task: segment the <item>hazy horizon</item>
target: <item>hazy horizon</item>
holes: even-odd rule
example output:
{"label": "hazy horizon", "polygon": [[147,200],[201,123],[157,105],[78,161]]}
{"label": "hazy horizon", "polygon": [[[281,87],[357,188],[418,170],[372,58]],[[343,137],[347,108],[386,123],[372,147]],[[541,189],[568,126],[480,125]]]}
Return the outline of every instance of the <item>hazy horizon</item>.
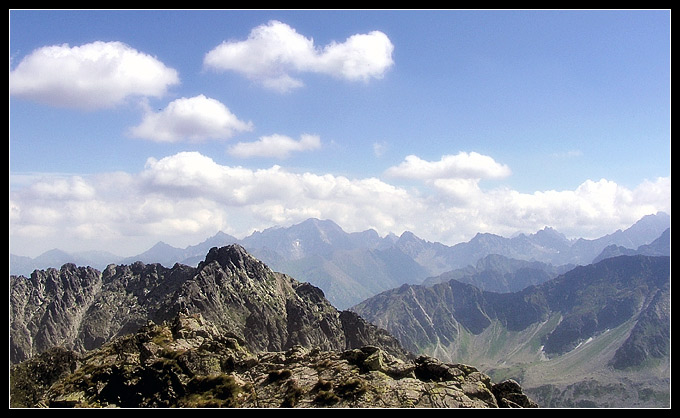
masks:
{"label": "hazy horizon", "polygon": [[[160,240],[145,248],[141,248],[135,252],[127,254],[120,254],[101,248],[89,248],[85,250],[75,251],[69,252],[75,254],[80,254],[88,252],[105,252],[123,258],[136,256],[151,249],[159,244],[165,244],[175,248],[184,249],[188,247],[198,245],[222,233],[226,234],[224,231],[216,231],[215,233],[205,237],[199,241],[183,245],[174,245],[171,243]],[[256,234],[265,232],[269,229],[284,229],[292,227],[300,224],[295,224],[286,226],[276,225],[260,230],[252,231],[250,234],[239,237],[227,234],[235,239],[240,242]],[[347,231],[343,230],[346,233],[358,233],[370,231],[375,231],[381,239],[385,239],[389,236],[401,237],[403,233],[412,233],[412,231],[404,231],[400,234],[396,234],[392,232],[385,234],[380,234],[373,229],[357,231]],[[532,235],[547,228],[552,229],[561,234],[561,232],[550,226],[545,226],[537,231],[529,232],[520,232],[507,236],[500,236],[504,238],[513,238],[522,235]],[[565,236],[565,238],[573,242],[579,239],[596,239],[629,228],[628,227],[615,230],[603,235],[589,238],[585,237],[573,237]],[[48,252],[57,250],[69,253],[63,249],[55,247],[34,255],[10,253],[14,255],[35,258]],[[327,219],[308,218],[307,220],[300,222],[302,223],[311,220],[326,221],[330,221],[336,224],[333,220]],[[471,240],[465,240],[450,245],[446,244],[443,245],[452,246],[456,244],[469,242]],[[653,215],[665,214],[665,212],[659,212]],[[423,239],[423,238],[416,235],[417,238]],[[438,241],[429,241],[439,243]]]}

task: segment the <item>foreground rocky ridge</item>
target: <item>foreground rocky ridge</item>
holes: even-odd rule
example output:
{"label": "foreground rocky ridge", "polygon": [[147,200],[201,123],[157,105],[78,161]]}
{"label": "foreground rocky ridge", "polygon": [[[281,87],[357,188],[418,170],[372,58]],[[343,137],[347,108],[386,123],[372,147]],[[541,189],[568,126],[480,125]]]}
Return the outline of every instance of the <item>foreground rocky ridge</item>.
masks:
{"label": "foreground rocky ridge", "polygon": [[10,277],[10,361],[18,363],[56,346],[61,346],[79,353],[97,348],[113,338],[134,332],[151,320],[158,324],[170,320],[181,311],[200,313],[221,332],[227,332],[242,340],[244,346],[253,352],[270,351],[284,351],[296,345],[327,350],[344,350],[373,344],[398,357],[405,358],[407,353],[391,335],[365,321],[353,312],[340,312],[327,301],[321,290],[307,283],[302,283],[284,274],[274,272],[236,244],[210,250],[198,267],[175,264],[171,269],[158,264],[109,265],[102,273],[94,269],[67,264],[58,269],[36,271],[29,277]]}
{"label": "foreground rocky ridge", "polygon": [[223,333],[201,315],[179,312],[175,318],[160,325],[150,322],[136,333],[114,339],[100,348],[80,355],[62,348],[54,348],[11,368],[11,407],[213,407],[351,407],[355,408],[448,407],[492,408],[497,407],[537,407],[512,379],[494,385],[488,376],[469,366],[458,364],[445,364],[433,358],[422,356],[414,360],[402,360],[374,346],[338,351],[328,351],[296,345],[285,351],[252,353],[244,346],[245,342],[233,334]]}

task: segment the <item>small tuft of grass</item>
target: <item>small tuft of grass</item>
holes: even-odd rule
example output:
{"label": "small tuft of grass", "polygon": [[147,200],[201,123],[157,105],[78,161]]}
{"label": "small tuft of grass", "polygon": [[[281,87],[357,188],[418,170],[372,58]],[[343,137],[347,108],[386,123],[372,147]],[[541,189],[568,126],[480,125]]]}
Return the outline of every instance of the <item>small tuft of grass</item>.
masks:
{"label": "small tuft of grass", "polygon": [[367,389],[365,383],[361,379],[353,378],[341,384],[336,387],[336,391],[341,397],[355,399],[366,393]]}
{"label": "small tuft of grass", "polygon": [[303,389],[295,384],[291,384],[285,394],[284,399],[281,405],[281,407],[287,408],[291,408],[295,406],[304,393]]}
{"label": "small tuft of grass", "polygon": [[221,374],[216,376],[196,376],[190,380],[187,386],[187,394],[180,403],[181,406],[193,408],[208,407],[234,407],[238,406],[237,398],[238,394],[242,392],[243,388],[237,384],[233,376]]}
{"label": "small tuft of grass", "polygon": [[314,369],[318,371],[320,370],[324,370],[330,368],[333,364],[333,362],[331,360],[327,359],[323,359],[314,365]]}
{"label": "small tuft of grass", "polygon": [[312,391],[330,391],[332,388],[332,383],[327,381],[323,379],[319,379],[318,381],[313,388]]}
{"label": "small tuft of grass", "polygon": [[321,406],[329,406],[337,404],[341,399],[333,392],[321,390],[317,395],[314,400],[314,404],[315,403]]}

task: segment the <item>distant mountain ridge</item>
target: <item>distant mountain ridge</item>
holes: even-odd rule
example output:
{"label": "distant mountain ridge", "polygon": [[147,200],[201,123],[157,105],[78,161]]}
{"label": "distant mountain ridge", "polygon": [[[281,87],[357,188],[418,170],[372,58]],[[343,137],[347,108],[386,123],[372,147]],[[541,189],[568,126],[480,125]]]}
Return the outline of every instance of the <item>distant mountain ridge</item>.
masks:
{"label": "distant mountain ridge", "polygon": [[[538,285],[558,276],[576,267],[576,265],[568,264],[557,266],[537,261],[529,261],[510,258],[496,254],[490,254],[478,260],[476,265],[450,271],[437,276],[427,278],[422,284],[430,286],[438,283],[447,282],[453,279],[476,286],[481,290],[503,293],[516,292],[533,285]],[[628,248],[614,244],[605,247],[600,254],[593,259],[592,263],[596,263],[604,259],[622,255],[670,256],[670,228],[667,228],[658,238],[648,244],[641,245],[636,249]]]}
{"label": "distant mountain ridge", "polygon": [[12,254],[10,254],[10,275],[29,275],[35,270],[60,267],[65,264],[71,263],[83,266],[91,266],[102,269],[108,264],[121,262],[124,258],[120,256],[107,252],[101,251],[93,251],[70,253],[57,249],[52,249],[34,258]]}
{"label": "distant mountain ridge", "polygon": [[[670,256],[633,255],[607,258],[593,264],[577,267],[542,284],[511,293],[500,293],[483,291],[471,285],[454,280],[429,286],[407,285],[381,293],[352,308],[358,314],[392,333],[410,351],[434,356],[446,361],[453,360],[477,364],[494,378],[510,377],[518,381],[541,405],[549,406],[608,406],[662,406],[669,402],[670,344]],[[572,399],[562,400],[568,405],[551,403],[551,397],[564,396],[569,385],[580,385],[590,380],[590,389]],[[626,399],[613,400],[603,388],[616,385],[627,388]],[[654,393],[658,398],[648,399],[646,393]]]}
{"label": "distant mountain ridge", "polygon": [[530,261],[514,259],[495,254],[490,254],[478,261],[476,265],[454,270],[426,279],[422,284],[428,286],[449,281],[453,279],[465,283],[471,284],[482,290],[501,293],[517,292],[529,286],[538,285],[558,276],[572,269],[574,265],[553,266],[553,265],[536,261]]}
{"label": "distant mountain ridge", "polygon": [[[400,236],[390,235],[381,238],[375,230],[351,233],[344,232],[340,226],[329,220],[310,219],[287,228],[277,227],[254,233],[241,240],[221,232],[201,243],[182,249],[160,242],[147,251],[134,257],[122,258],[113,256],[110,262],[100,258],[92,261],[63,253],[58,257],[48,258],[52,264],[45,264],[46,257],[41,256],[33,260],[11,255],[10,274],[30,274],[33,270],[60,266],[70,262],[79,265],[89,265],[102,270],[110,263],[130,264],[136,261],[161,264],[168,268],[177,263],[196,266],[210,247],[237,244],[244,246],[248,251],[277,271],[288,273],[323,289],[326,295],[335,306],[344,309],[380,292],[405,283],[419,284],[429,277],[475,265],[479,260],[493,254],[513,259],[550,264],[554,266],[588,264],[608,246],[615,245],[632,249],[651,242],[670,226],[670,215],[661,213],[645,216],[629,228],[594,240],[570,240],[552,228],[545,228],[534,234],[521,234],[511,239],[491,234],[478,234],[468,242],[449,246],[439,243],[426,241],[407,231]],[[508,290],[516,289],[517,284],[507,285]]]}
{"label": "distant mountain ridge", "polygon": [[670,256],[670,228],[668,228],[656,239],[650,243],[641,245],[636,249],[628,248],[619,245],[613,244],[606,247],[603,250],[593,261],[595,263],[607,258],[609,258],[620,255],[639,255],[662,256]]}

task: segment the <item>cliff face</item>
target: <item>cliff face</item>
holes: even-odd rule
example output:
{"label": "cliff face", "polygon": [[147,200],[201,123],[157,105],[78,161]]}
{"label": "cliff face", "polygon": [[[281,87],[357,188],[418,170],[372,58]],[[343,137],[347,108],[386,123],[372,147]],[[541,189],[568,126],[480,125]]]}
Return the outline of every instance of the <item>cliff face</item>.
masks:
{"label": "cliff face", "polygon": [[254,352],[269,351],[283,351],[297,345],[325,350],[345,350],[368,344],[384,347],[386,351],[403,359],[407,354],[395,339],[354,314],[343,314],[329,303],[321,290],[307,283],[301,283],[286,275],[274,272],[239,246],[234,245],[220,248],[212,248],[197,268],[177,264],[170,269],[157,264],[110,265],[102,272],[69,264],[58,270],[35,271],[30,277],[11,277],[10,290],[11,307],[10,350],[11,363],[18,363],[57,345],[78,352],[95,349],[111,339],[136,331],[150,320],[159,323],[172,319],[180,312],[200,313],[219,330],[240,338],[248,349]]}
{"label": "cliff face", "polygon": [[50,269],[43,271],[35,271],[30,278],[10,276],[10,356],[11,362],[21,361],[35,354],[77,338],[79,327],[88,309],[101,291],[102,281],[99,271],[89,268],[79,268],[72,264],[66,264],[60,270]]}
{"label": "cliff face", "polygon": [[54,348],[11,368],[10,402],[13,407],[270,407],[476,407],[536,407],[516,382],[509,380],[495,384],[484,374],[472,367],[459,364],[446,364],[429,357],[421,356],[414,360],[402,360],[373,345],[339,351],[331,351],[294,345],[286,351],[251,353],[238,336],[223,333],[200,314],[179,313],[172,320],[159,325],[149,322],[136,333],[116,338],[97,349],[79,355],[63,349]]}

